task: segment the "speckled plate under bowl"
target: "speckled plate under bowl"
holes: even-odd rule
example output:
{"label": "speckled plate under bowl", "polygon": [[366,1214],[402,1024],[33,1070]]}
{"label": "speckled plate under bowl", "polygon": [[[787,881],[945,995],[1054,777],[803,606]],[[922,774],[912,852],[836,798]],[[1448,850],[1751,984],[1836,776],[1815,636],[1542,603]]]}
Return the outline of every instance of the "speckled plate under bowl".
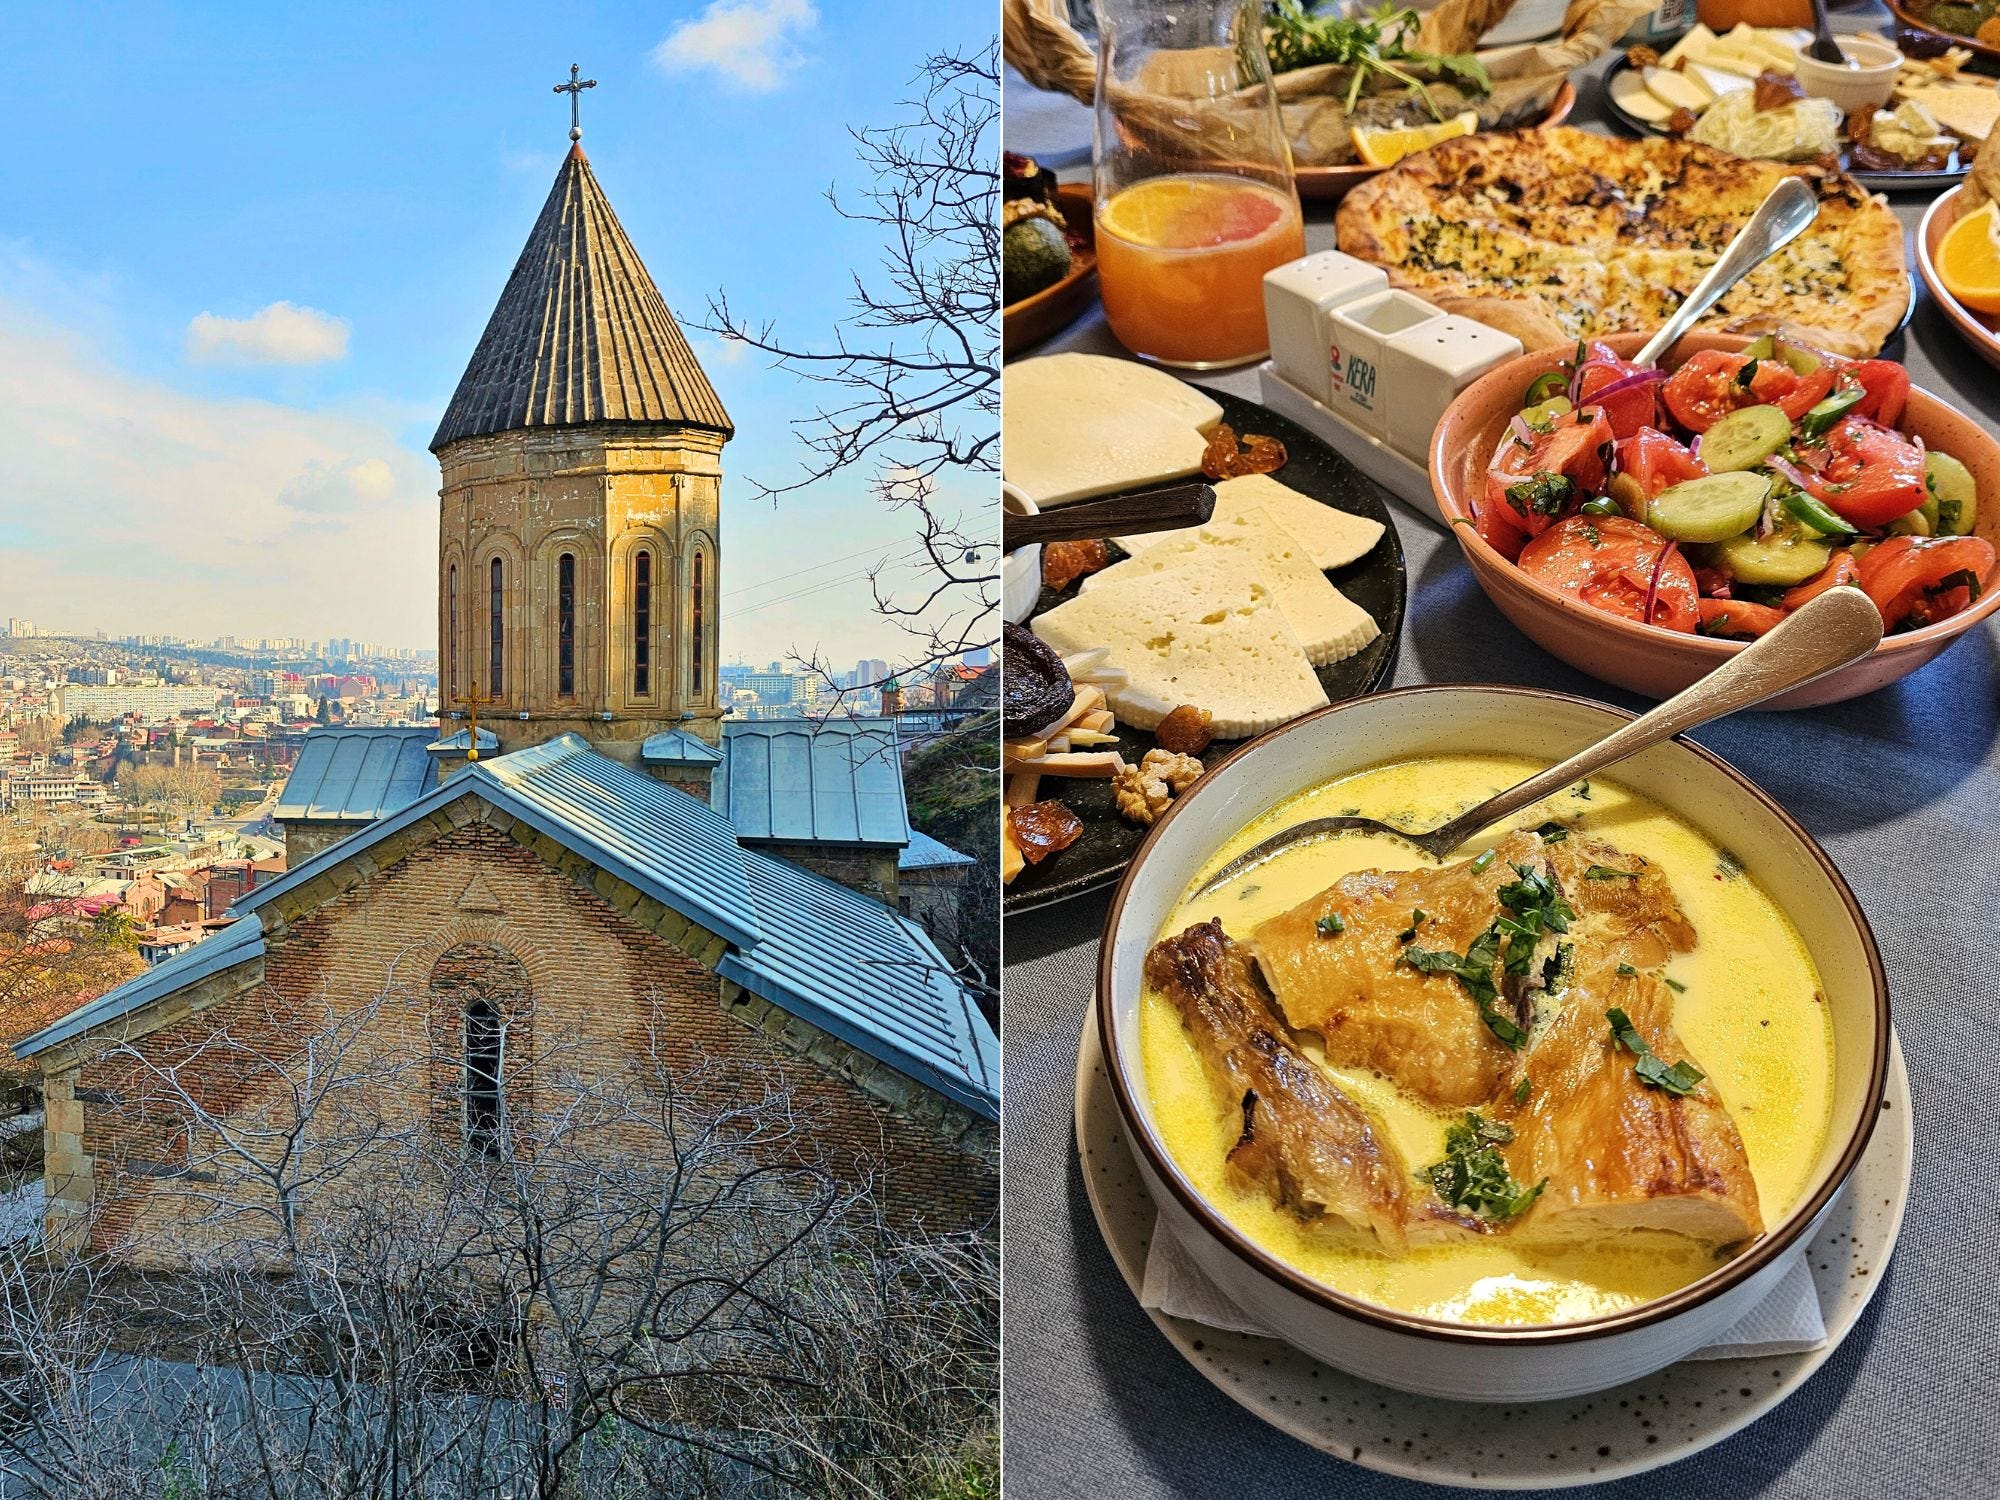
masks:
{"label": "speckled plate under bowl", "polygon": [[[1453,401],[1435,431],[1430,456],[1431,481],[1439,510],[1483,590],[1512,622],[1541,647],[1584,673],[1663,700],[1689,686],[1746,647],[1746,642],[1677,632],[1611,615],[1559,592],[1511,563],[1475,533],[1471,506],[1484,501],[1485,470],[1511,417],[1520,409],[1520,396],[1537,375],[1555,369],[1570,351],[1554,348],[1524,354],[1479,378]],[[1983,595],[1966,610],[1935,624],[1886,636],[1874,652],[1854,664],[1775,699],[1766,707],[1792,709],[1843,701],[1887,686],[1924,666],[2000,608],[2000,590],[1989,577]],[[1975,420],[1935,395],[1913,387],[1899,428],[1963,462],[1974,476],[1979,496],[1975,533],[2000,548],[2000,442]],[[1741,350],[1751,339],[1737,335],[1693,334],[1681,340],[1660,363],[1669,370],[1702,349]],[[1603,339],[1623,358],[1635,354],[1647,335],[1633,332]]]}
{"label": "speckled plate under bowl", "polygon": [[[1574,1399],[1513,1405],[1459,1403],[1398,1393],[1324,1365],[1279,1340],[1228,1332],[1147,1310],[1154,1324],[1199,1373],[1251,1413],[1314,1448],[1369,1469],[1439,1485],[1498,1490],[1545,1490],[1602,1482],[1658,1468],[1701,1451],[1749,1425],[1800,1388],[1850,1334],[1883,1277],[1905,1210],[1914,1156],[1909,1084],[1900,1046],[1893,1040],[1881,1118],[1847,1188],[1805,1253],[1828,1335],[1824,1346],[1807,1352],[1737,1359],[1687,1360],[1612,1390]],[[1132,1156],[1107,1074],[1093,1010],[1086,1012],[1076,1071],[1075,1124],[1084,1182],[1105,1245],[1136,1299],[1140,1291],[1157,1213]]]}

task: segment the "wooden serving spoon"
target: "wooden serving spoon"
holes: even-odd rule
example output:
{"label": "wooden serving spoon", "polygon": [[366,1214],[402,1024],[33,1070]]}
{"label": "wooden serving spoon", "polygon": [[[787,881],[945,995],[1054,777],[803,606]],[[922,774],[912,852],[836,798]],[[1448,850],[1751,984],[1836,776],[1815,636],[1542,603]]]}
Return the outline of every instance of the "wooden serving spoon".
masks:
{"label": "wooden serving spoon", "polygon": [[1494,796],[1432,832],[1412,832],[1363,816],[1334,816],[1307,820],[1264,840],[1223,866],[1194,893],[1200,897],[1292,845],[1346,831],[1394,835],[1442,861],[1479,831],[1657,743],[1692,730],[1827,675],[1868,655],[1881,641],[1883,622],[1875,603],[1858,588],[1843,586],[1828,590],[1791,613],[1782,622],[1716,670],[1641,717],[1558,764]]}
{"label": "wooden serving spoon", "polygon": [[1009,553],[1028,545],[1099,539],[1205,525],[1212,517],[1216,496],[1210,483],[1195,481],[1083,500],[1028,515],[1003,514],[1003,549]]}

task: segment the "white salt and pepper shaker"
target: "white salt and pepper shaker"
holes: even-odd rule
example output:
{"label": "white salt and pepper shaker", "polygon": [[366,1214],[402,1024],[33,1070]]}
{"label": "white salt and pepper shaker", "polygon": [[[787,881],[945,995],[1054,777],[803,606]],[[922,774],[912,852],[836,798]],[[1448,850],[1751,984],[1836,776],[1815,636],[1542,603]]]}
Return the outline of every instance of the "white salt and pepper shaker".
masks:
{"label": "white salt and pepper shaker", "polygon": [[[1406,291],[1393,289],[1335,307],[1328,312],[1330,397],[1327,407],[1358,430],[1385,439],[1391,388],[1382,368],[1386,349],[1395,338],[1444,317],[1438,309]],[[1403,398],[1399,391],[1394,398],[1399,403]]]}
{"label": "white salt and pepper shaker", "polygon": [[1385,339],[1381,349],[1378,382],[1392,397],[1386,402],[1383,434],[1393,449],[1418,463],[1427,463],[1431,438],[1439,421],[1455,397],[1481,375],[1524,352],[1519,338],[1460,315],[1441,314]]}
{"label": "white salt and pepper shaker", "polygon": [[1327,315],[1337,307],[1387,289],[1387,275],[1383,269],[1336,250],[1315,253],[1273,269],[1262,279],[1272,361],[1285,380],[1323,404],[1331,404],[1331,333]]}

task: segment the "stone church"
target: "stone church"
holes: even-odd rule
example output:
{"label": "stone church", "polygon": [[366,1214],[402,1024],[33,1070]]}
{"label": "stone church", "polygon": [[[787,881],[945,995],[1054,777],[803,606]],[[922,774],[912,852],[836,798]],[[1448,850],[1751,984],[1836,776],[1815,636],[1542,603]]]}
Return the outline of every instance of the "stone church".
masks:
{"label": "stone church", "polygon": [[[882,1184],[893,1210],[943,1228],[985,1223],[997,1205],[998,1043],[909,908],[964,857],[909,827],[894,719],[727,723],[718,700],[722,455],[733,425],[576,144],[572,146],[431,444],[442,471],[438,566],[440,683],[447,729],[329,728],[310,733],[279,803],[290,870],[237,900],[226,928],[16,1045],[45,1077],[49,1235],[59,1244],[146,1228],[152,1186],[188,1172],[186,1128],[116,1108],[134,1054],[153,1067],[193,1058],[220,1028],[259,1028],[282,1053],[288,1017],[350,1007],[394,1054],[424,1060],[430,1098],[382,1100],[384,1114],[417,1111],[466,1154],[506,1152],[510,1127],[533,1112],[537,1048],[551,1038],[607,1070],[662,1030],[679,1046],[784,1074],[859,1172]],[[226,1080],[197,1080],[215,1112],[237,1107]]]}

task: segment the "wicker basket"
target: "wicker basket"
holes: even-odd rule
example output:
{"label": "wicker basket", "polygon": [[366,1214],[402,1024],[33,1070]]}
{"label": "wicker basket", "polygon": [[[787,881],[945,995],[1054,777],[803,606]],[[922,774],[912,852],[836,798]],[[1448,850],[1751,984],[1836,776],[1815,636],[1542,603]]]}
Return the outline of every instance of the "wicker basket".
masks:
{"label": "wicker basket", "polygon": [[[1491,93],[1473,102],[1482,129],[1505,128],[1541,119],[1572,71],[1600,57],[1657,0],[1572,0],[1559,38],[1540,44],[1507,47],[1478,53],[1494,83]],[[1157,54],[1143,90],[1122,88],[1113,102],[1122,128],[1143,142],[1191,155],[1214,154],[1233,131],[1232,114],[1258,107],[1256,90],[1219,98],[1175,89],[1174,53]],[[1003,31],[1006,60],[1034,86],[1094,103],[1097,69],[1096,50],[1068,23],[1066,0],[1003,0]],[[1351,157],[1351,138],[1344,98],[1352,78],[1345,66],[1322,65],[1278,74],[1274,80],[1282,121],[1297,167],[1336,165]],[[1441,54],[1467,51],[1510,10],[1513,0],[1447,0],[1423,18],[1418,45]],[[1213,65],[1210,57],[1189,55],[1192,70],[1206,77]]]}

